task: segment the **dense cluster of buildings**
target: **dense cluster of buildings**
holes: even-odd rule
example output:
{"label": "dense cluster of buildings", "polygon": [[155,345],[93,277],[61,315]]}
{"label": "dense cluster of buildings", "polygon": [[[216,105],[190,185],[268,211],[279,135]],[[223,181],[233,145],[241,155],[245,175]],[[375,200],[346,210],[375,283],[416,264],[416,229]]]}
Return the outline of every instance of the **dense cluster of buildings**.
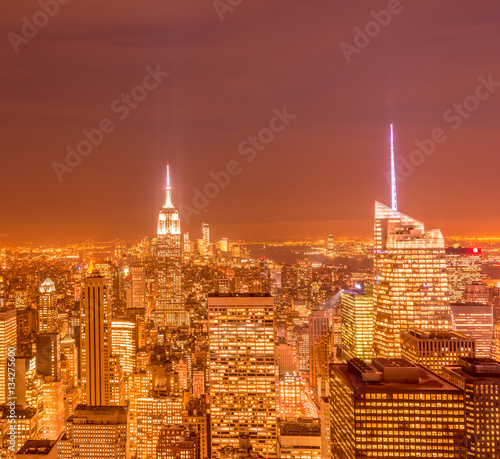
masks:
{"label": "dense cluster of buildings", "polygon": [[332,236],[294,263],[252,256],[250,246],[225,239],[211,242],[209,223],[203,223],[199,240],[181,232],[181,216],[175,207],[168,176],[164,203],[159,213],[156,237],[135,242],[86,243],[63,248],[0,249],[0,458],[233,459],[259,458],[314,459],[381,458],[500,458],[500,342],[499,287],[483,275],[484,250],[447,244],[440,230],[426,230],[423,223],[378,202],[375,206],[374,243],[335,241]]}

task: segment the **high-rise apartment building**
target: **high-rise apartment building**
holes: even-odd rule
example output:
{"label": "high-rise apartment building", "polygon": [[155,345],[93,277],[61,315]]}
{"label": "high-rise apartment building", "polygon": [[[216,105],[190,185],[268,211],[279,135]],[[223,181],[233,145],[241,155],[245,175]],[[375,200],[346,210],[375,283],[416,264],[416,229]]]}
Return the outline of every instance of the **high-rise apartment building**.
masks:
{"label": "high-rise apartment building", "polygon": [[65,419],[64,414],[64,384],[62,380],[56,380],[52,381],[44,381],[42,388],[43,400],[42,423],[41,421],[42,433],[42,439],[49,440],[56,440],[64,429],[64,423]]}
{"label": "high-rise apartment building", "polygon": [[330,413],[330,401],[329,397],[321,397],[319,402],[320,406],[320,414],[321,436],[321,459],[331,459],[331,436]]}
{"label": "high-rise apartment building", "polygon": [[131,299],[132,297],[131,306],[133,308],[146,308],[146,275],[145,266],[133,266],[130,268],[131,284]]}
{"label": "high-rise apartment building", "polygon": [[321,428],[319,419],[293,419],[281,420],[279,423],[278,446],[280,459],[321,459]]}
{"label": "high-rise apartment building", "polygon": [[157,227],[158,287],[158,295],[156,308],[153,314],[154,323],[158,326],[177,327],[189,324],[189,317],[184,305],[182,295],[182,280],[181,265],[182,261],[180,220],[179,213],[172,203],[169,170],[167,165],[167,182],[165,203],[160,211]]}
{"label": "high-rise apartment building", "polygon": [[200,459],[199,434],[196,429],[186,425],[176,424],[168,424],[161,427],[158,440],[157,453],[157,459]]}
{"label": "high-rise apartment building", "polygon": [[136,330],[136,321],[120,318],[113,318],[111,327],[112,341],[112,354],[120,356],[120,363],[124,374],[128,376],[134,372],[135,368]]}
{"label": "high-rise apartment building", "polygon": [[203,248],[203,252],[205,257],[208,257],[210,253],[210,237],[209,224],[205,222],[202,225],[202,230]]}
{"label": "high-rise apartment building", "polygon": [[37,373],[45,378],[50,378],[51,381],[59,381],[61,378],[61,349],[60,334],[56,333],[44,333],[37,336],[36,345],[36,359]]}
{"label": "high-rise apartment building", "polygon": [[267,457],[277,457],[277,442],[274,345],[275,339],[274,298],[268,294],[210,294],[208,300],[209,360],[209,382],[211,406],[212,440],[212,455],[226,445],[238,446],[240,433],[248,435],[255,450]]}
{"label": "high-rise apartment building", "polygon": [[471,283],[465,286],[465,291],[463,295],[463,302],[467,304],[489,304],[489,296],[486,284],[479,282]]}
{"label": "high-rise apartment building", "polygon": [[448,247],[446,250],[446,258],[451,302],[463,302],[465,292],[467,284],[482,283],[482,249],[475,247]]}
{"label": "high-rise apartment building", "polygon": [[359,284],[355,284],[353,289],[341,291],[341,340],[343,353],[345,359],[355,358],[370,361],[373,355],[373,333],[374,321],[373,298],[373,291],[372,286]]}
{"label": "high-rise apartment building", "polygon": [[398,357],[400,353],[400,332],[410,328],[431,329],[451,329],[451,318],[444,239],[439,230],[426,230],[423,223],[384,205],[376,201],[375,212],[374,269],[375,273],[374,298],[375,321],[374,332],[374,352],[377,357]]}
{"label": "high-rise apartment building", "polygon": [[104,277],[91,266],[84,283],[83,297],[81,303],[81,313],[80,322],[82,397],[85,404],[94,406],[109,405],[111,396],[110,387],[111,326],[112,318],[111,301]]}
{"label": "high-rise apartment building", "polygon": [[329,341],[329,323],[326,311],[315,311],[310,312],[309,321],[309,343],[310,349],[309,353],[310,357],[310,383],[313,388],[318,388],[319,393],[322,387],[324,389],[328,376],[328,363]]}
{"label": "high-rise apartment building", "polygon": [[4,309],[0,309],[0,404],[4,404],[8,401],[7,396],[8,380],[9,382],[8,371],[8,363],[9,355],[13,357],[14,355],[17,343],[16,310],[3,308]]}
{"label": "high-rise apartment building", "polygon": [[471,337],[475,339],[476,357],[490,357],[493,338],[494,325],[493,306],[491,305],[478,303],[474,304],[451,304],[453,330]]}
{"label": "high-rise apartment building", "polygon": [[38,323],[38,333],[57,333],[57,321],[58,315],[55,286],[53,282],[49,277],[39,287]]}
{"label": "high-rise apartment building", "polygon": [[457,365],[460,358],[467,357],[475,357],[475,339],[466,335],[453,331],[423,331],[416,329],[411,329],[401,333],[401,357],[416,365],[420,365],[440,375],[443,367],[447,365]]}
{"label": "high-rise apartment building", "polygon": [[5,279],[3,275],[0,275],[0,309],[3,309],[5,306]]}
{"label": "high-rise apartment building", "polygon": [[467,441],[467,458],[476,459],[492,459],[500,456],[500,363],[488,358],[465,358],[460,360],[458,365],[444,367],[442,377],[462,390],[465,396],[465,414]]}
{"label": "high-rise apartment building", "polygon": [[176,394],[170,394],[160,391],[153,391],[146,397],[140,397],[136,400],[137,412],[137,459],[142,459],[157,458],[157,453],[158,441],[162,426],[168,424],[181,424],[182,420],[182,413],[183,405],[181,396]]}
{"label": "high-rise apartment building", "polygon": [[409,459],[414,457],[427,458],[456,458],[465,459],[465,428],[463,391],[424,368],[416,366],[403,359],[373,359],[373,366],[359,359],[350,360],[347,364],[331,364],[330,381],[331,425],[332,459],[379,458]]}
{"label": "high-rise apartment building", "polygon": [[59,440],[61,449],[71,453],[70,459],[129,459],[128,418],[127,406],[92,406],[78,405],[74,413],[67,421],[67,427],[65,435]]}

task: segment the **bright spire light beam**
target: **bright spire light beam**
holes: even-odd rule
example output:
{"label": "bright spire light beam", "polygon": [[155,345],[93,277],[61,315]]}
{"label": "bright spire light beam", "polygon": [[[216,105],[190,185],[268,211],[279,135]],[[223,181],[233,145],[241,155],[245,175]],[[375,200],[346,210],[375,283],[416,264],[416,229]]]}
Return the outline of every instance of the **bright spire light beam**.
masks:
{"label": "bright spire light beam", "polygon": [[394,145],[394,136],[393,125],[391,122],[390,126],[391,134],[391,183],[392,205],[392,209],[397,212],[397,200],[396,179],[395,168]]}

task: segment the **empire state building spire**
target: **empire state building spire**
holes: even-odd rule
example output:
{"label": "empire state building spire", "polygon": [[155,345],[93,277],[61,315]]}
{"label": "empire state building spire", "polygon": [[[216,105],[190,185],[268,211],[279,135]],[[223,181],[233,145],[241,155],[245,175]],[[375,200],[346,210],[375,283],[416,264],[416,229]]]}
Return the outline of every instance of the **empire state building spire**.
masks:
{"label": "empire state building spire", "polygon": [[174,208],[173,204],[172,203],[171,195],[170,176],[169,168],[169,164],[167,161],[167,177],[166,196],[165,203],[162,208]]}

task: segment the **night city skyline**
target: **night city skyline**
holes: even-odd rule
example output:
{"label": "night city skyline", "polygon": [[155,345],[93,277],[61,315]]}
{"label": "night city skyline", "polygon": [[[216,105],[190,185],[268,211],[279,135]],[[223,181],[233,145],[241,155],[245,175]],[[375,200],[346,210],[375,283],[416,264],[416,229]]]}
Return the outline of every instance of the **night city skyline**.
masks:
{"label": "night city skyline", "polygon": [[[0,232],[6,244],[72,242],[136,238],[154,234],[154,216],[163,196],[166,163],[170,160],[176,205],[192,206],[196,189],[201,190],[231,161],[238,161],[242,171],[205,206],[207,210],[184,220],[182,231],[196,232],[206,217],[219,237],[269,239],[371,235],[374,200],[390,203],[390,189],[384,175],[388,170],[388,124],[395,123],[397,164],[404,172],[398,183],[401,210],[442,229],[444,235],[498,235],[498,205],[495,199],[498,89],[500,71],[493,57],[494,44],[499,37],[498,4],[488,0],[471,8],[470,3],[445,1],[429,6],[407,0],[393,2],[394,14],[378,17],[379,28],[367,25],[392,2],[346,5],[340,2],[320,2],[310,7],[297,2],[243,2],[229,9],[207,2],[202,4],[151,2],[147,7],[126,3],[117,8],[91,0],[84,5],[68,1],[33,37],[26,40],[23,17],[31,21],[41,7],[27,2],[11,3],[0,24],[3,33],[2,108],[3,164],[1,178],[4,191]],[[65,164],[67,147],[74,148],[107,117],[110,121],[101,141],[71,171],[58,176],[53,163]],[[257,154],[241,153],[243,142],[268,127],[275,111],[285,109],[295,117]],[[442,129],[435,151],[409,173],[403,164],[436,129]],[[135,97],[128,106],[120,97],[132,93]],[[144,80],[150,69],[158,79]],[[148,89],[132,91],[144,82]],[[463,218],[471,211],[475,218]]]}

